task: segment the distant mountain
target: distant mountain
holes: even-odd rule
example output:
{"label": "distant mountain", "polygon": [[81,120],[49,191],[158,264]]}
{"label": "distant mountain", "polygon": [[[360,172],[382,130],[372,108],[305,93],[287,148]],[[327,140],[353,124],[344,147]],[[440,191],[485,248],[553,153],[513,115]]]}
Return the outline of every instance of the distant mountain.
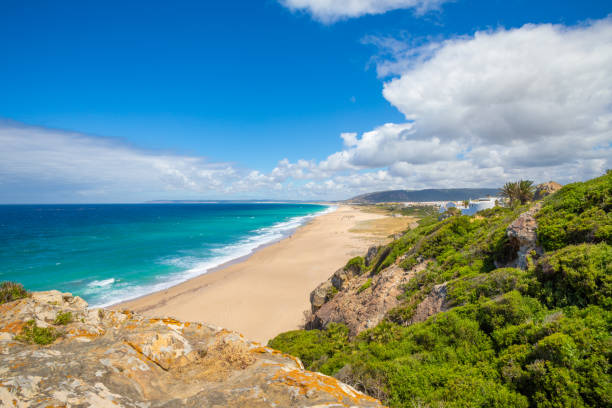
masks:
{"label": "distant mountain", "polygon": [[351,198],[346,202],[359,203],[401,202],[451,201],[456,201],[474,199],[487,196],[487,195],[494,196],[499,193],[499,189],[495,188],[458,188],[456,189],[435,189],[413,190],[394,190],[368,193]]}

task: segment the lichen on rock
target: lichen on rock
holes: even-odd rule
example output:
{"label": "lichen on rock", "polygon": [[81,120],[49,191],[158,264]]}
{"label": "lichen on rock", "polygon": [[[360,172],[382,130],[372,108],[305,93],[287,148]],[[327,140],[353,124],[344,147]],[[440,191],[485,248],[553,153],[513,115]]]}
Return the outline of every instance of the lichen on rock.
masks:
{"label": "lichen on rock", "polygon": [[[128,311],[88,309],[85,301],[78,297],[56,291],[34,292],[30,297],[0,305],[0,406],[33,407],[170,407],[349,407],[380,407],[381,403],[336,380],[319,373],[305,371],[299,359],[247,340],[239,334],[206,324],[183,322],[173,319],[150,319]],[[30,321],[58,330],[60,337],[46,347],[17,340]],[[53,324],[58,315],[70,313],[73,319],[62,325]]]}

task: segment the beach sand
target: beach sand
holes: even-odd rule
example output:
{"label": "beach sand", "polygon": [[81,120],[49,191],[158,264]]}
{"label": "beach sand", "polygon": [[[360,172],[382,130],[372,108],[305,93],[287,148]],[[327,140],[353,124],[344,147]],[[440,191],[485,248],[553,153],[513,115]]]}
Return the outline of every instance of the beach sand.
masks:
{"label": "beach sand", "polygon": [[169,316],[188,321],[200,321],[240,332],[250,339],[264,343],[281,332],[296,329],[303,322],[303,312],[310,309],[309,294],[319,284],[331,276],[333,272],[344,265],[352,257],[364,254],[369,246],[387,242],[389,235],[406,229],[414,220],[408,217],[392,218],[380,213],[368,212],[356,207],[341,205],[336,211],[316,217],[311,222],[295,231],[292,236],[257,251],[246,259],[200,276],[168,289],[113,306],[116,309],[130,309],[148,316]]}

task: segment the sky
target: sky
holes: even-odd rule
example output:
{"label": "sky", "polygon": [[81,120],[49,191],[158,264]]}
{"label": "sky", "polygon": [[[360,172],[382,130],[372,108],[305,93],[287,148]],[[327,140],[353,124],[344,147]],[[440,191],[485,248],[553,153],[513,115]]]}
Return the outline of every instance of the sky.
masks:
{"label": "sky", "polygon": [[3,0],[0,6],[0,203],[82,203],[137,202],[162,199],[343,199],[366,192],[396,189],[495,187],[520,178],[567,183],[596,177],[612,167],[612,5],[609,1],[443,0],[376,0],[112,1],[35,1]]}

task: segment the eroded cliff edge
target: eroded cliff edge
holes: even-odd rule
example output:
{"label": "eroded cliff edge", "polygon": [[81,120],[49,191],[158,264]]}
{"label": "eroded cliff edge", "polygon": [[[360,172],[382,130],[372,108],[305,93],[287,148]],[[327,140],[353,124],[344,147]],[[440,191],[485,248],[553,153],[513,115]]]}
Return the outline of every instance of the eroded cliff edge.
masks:
{"label": "eroded cliff edge", "polygon": [[[78,297],[56,291],[34,293],[29,297],[0,305],[0,406],[13,407],[220,407],[381,407],[380,402],[331,377],[305,370],[299,359],[247,340],[239,334],[206,324],[183,322],[172,319],[150,319],[133,313],[87,308],[87,303]],[[28,342],[23,334],[35,327],[60,334],[51,344],[44,346]]]}

